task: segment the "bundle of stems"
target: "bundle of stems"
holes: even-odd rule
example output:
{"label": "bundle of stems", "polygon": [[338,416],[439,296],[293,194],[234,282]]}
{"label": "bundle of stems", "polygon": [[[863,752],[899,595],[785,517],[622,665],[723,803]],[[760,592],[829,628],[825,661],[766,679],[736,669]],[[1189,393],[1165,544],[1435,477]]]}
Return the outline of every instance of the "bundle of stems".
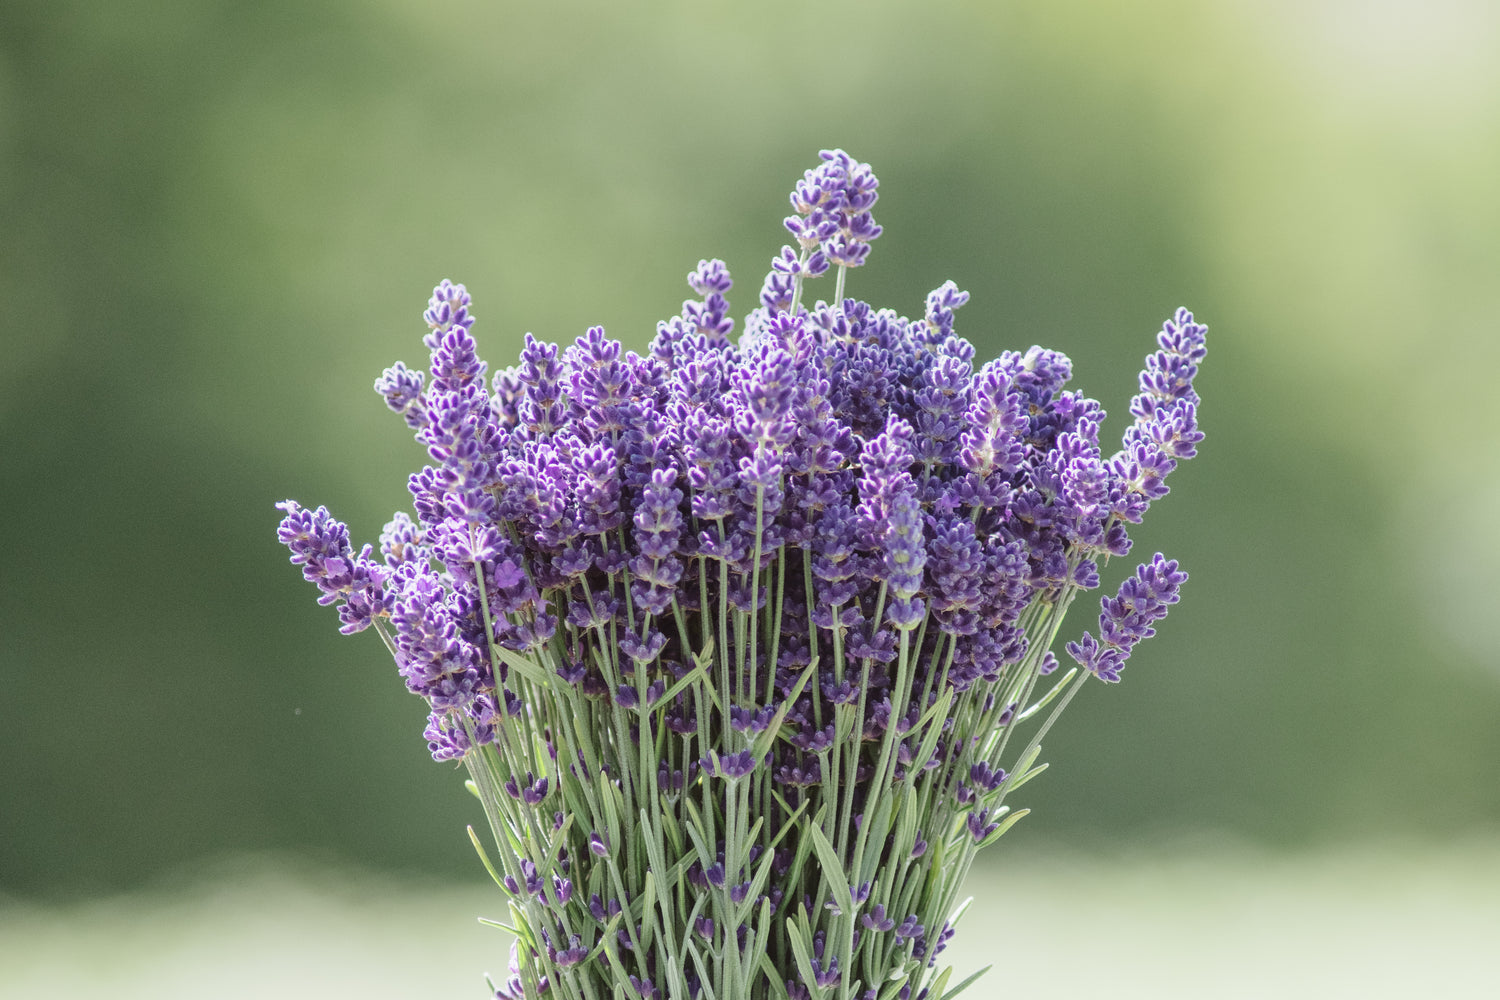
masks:
{"label": "bundle of stems", "polygon": [[[1077,593],[1099,587],[1099,566],[1131,548],[1126,528],[1167,491],[1163,479],[1200,441],[1192,382],[1203,356],[1205,328],[1183,309],[1158,334],[1119,450],[1106,457],[1097,443],[1103,408],[1066,386],[1072,363],[1054,351],[1007,352],[976,370],[972,345],[954,332],[954,313],[968,298],[950,281],[932,293],[917,320],[843,296],[846,277],[881,233],[871,214],[877,183],[869,167],[832,150],[795,187],[784,246],[736,342],[725,296],[732,284],[722,261],[703,261],[688,277],[695,294],[639,356],[595,328],[566,349],[528,337],[519,364],[486,381],[464,286],[441,282],[426,310],[432,379],[397,362],[375,385],[434,459],[410,479],[416,518],[399,513],[374,547],[357,551],[329,512],[285,501],[280,537],[351,633],[375,626],[408,684],[432,709],[425,735],[434,758],[463,761],[488,823],[490,840],[468,833],[508,903],[507,918],[491,922],[515,934],[510,974],[491,986],[499,999],[946,1000],[965,986],[936,964],[963,910],[956,898],[974,857],[1027,814],[1006,800],[1040,771],[1041,740],[1090,675],[1114,683],[1127,657],[1177,599],[1185,574],[1158,552],[1102,602],[1097,629],[1065,644],[1074,666],[1059,675],[1052,648]],[[834,269],[835,299],[803,307],[804,284]]]}

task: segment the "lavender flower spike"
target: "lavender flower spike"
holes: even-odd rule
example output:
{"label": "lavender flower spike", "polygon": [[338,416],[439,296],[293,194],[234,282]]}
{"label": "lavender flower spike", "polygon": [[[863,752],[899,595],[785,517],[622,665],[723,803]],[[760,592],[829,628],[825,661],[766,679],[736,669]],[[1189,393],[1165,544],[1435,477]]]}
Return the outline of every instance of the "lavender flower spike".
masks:
{"label": "lavender flower spike", "polygon": [[1139,566],[1135,574],[1124,581],[1115,597],[1100,600],[1103,611],[1099,618],[1101,642],[1088,633],[1065,647],[1070,656],[1088,671],[1106,682],[1119,682],[1121,669],[1138,642],[1155,634],[1153,623],[1166,617],[1170,604],[1178,603],[1180,585],[1187,580],[1187,574],[1179,570],[1178,563],[1157,552],[1150,562]]}
{"label": "lavender flower spike", "polygon": [[388,578],[388,570],[371,558],[372,548],[368,544],[357,555],[352,552],[347,527],[333,518],[324,506],[312,512],[301,508],[295,501],[288,500],[276,505],[287,513],[279,528],[278,537],[291,551],[291,562],[303,566],[304,577],[323,592],[318,603],[327,604],[342,600],[344,604],[340,607],[341,631],[349,635],[367,628],[376,616],[390,613],[383,586]]}

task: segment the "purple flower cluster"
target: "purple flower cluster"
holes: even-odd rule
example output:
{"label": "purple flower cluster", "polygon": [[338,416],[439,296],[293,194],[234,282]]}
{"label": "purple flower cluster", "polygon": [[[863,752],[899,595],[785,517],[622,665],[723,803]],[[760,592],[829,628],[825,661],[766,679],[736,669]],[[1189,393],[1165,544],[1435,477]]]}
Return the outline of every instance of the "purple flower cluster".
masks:
{"label": "purple flower cluster", "polygon": [[875,223],[871,210],[878,198],[878,181],[868,164],[859,163],[841,150],[824,150],[818,166],[807,171],[790,196],[794,214],[784,220],[785,227],[797,243],[797,247],[785,246],[774,260],[762,288],[760,299],[762,307],[772,312],[795,311],[801,278],[823,275],[832,263],[840,267],[840,284],[836,299],[841,299],[843,270],[863,265],[873,241],[883,230]]}
{"label": "purple flower cluster", "polygon": [[[539,853],[502,862],[534,928],[502,996],[534,996],[595,965],[628,970],[633,995],[694,996],[702,968],[680,970],[643,946],[639,891],[615,866],[644,872],[645,854],[618,817],[662,822],[688,863],[677,884],[704,948],[768,951],[792,993],[819,996],[858,973],[864,981],[921,958],[922,927],[942,924],[898,878],[869,870],[854,907],[817,905],[835,884],[773,838],[788,822],[814,822],[850,872],[883,855],[916,869],[931,837],[985,841],[1002,826],[1007,773],[987,757],[1056,660],[1042,646],[1075,593],[1098,586],[1100,561],[1129,552],[1127,528],[1167,491],[1164,479],[1200,440],[1193,387],[1206,331],[1184,310],[1165,326],[1141,379],[1120,451],[1100,451],[1101,405],[1067,386],[1073,368],[1066,356],[1036,347],[976,366],[974,347],[955,332],[955,313],[969,297],[948,281],[913,319],[841,295],[845,269],[862,264],[880,231],[871,214],[878,183],[867,165],[832,150],[797,184],[786,226],[796,245],[782,248],[737,341],[726,297],[733,285],[722,261],[703,261],[687,278],[694,295],[640,355],[595,327],[566,348],[527,337],[518,364],[486,379],[466,288],[443,281],[427,307],[429,375],[394,364],[375,387],[426,448],[432,462],[410,478],[415,518],[398,513],[373,549],[353,553],[344,525],[287,500],[280,537],[351,633],[376,623],[408,687],[431,706],[426,738],[434,758],[464,760],[498,790],[486,809]],[[1158,554],[1105,603],[1099,631],[1066,647],[1087,672],[1108,681],[1176,599],[1184,574]],[[802,972],[793,948],[754,917],[799,899],[798,912],[818,926]],[[925,804],[921,826],[902,827],[880,802],[907,789]],[[804,282],[838,266],[834,301],[801,305]],[[621,809],[577,790],[604,783]],[[596,915],[570,887],[589,885]],[[547,879],[570,879],[567,899]]]}
{"label": "purple flower cluster", "polygon": [[276,505],[287,513],[279,527],[278,539],[291,550],[291,562],[302,566],[305,578],[323,591],[317,602],[325,605],[339,601],[340,632],[351,634],[367,628],[376,615],[389,615],[391,609],[387,588],[389,574],[386,568],[371,558],[371,547],[367,545],[357,555],[353,552],[347,527],[332,518],[325,506],[313,511],[302,509],[295,501],[288,500]]}
{"label": "purple flower cluster", "polygon": [[1103,611],[1099,618],[1100,640],[1086,632],[1079,641],[1067,643],[1066,649],[1070,656],[1091,673],[1106,681],[1119,681],[1121,668],[1138,642],[1155,634],[1152,623],[1166,616],[1170,605],[1177,602],[1180,585],[1188,576],[1178,569],[1178,563],[1157,553],[1150,562],[1139,567],[1134,575],[1123,582],[1116,596],[1101,600]]}

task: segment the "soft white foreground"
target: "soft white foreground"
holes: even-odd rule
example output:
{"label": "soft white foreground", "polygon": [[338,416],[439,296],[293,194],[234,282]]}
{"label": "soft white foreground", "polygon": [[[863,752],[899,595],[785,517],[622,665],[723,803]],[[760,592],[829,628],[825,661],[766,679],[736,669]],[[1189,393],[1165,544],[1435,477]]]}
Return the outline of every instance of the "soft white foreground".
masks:
{"label": "soft white foreground", "polygon": [[[949,954],[960,976],[992,961],[996,968],[968,993],[971,998],[1182,998],[1492,997],[1500,995],[1500,842],[1461,847],[1353,849],[1287,858],[1218,852],[1109,862],[1075,858],[999,859],[970,879],[974,903]],[[185,1000],[250,998],[483,999],[482,971],[501,972],[508,948],[500,934],[476,924],[476,914],[498,915],[497,894],[483,888],[426,890],[367,877],[310,874],[305,866],[244,861],[221,867],[219,875],[179,889],[56,908],[0,904],[0,998]]]}

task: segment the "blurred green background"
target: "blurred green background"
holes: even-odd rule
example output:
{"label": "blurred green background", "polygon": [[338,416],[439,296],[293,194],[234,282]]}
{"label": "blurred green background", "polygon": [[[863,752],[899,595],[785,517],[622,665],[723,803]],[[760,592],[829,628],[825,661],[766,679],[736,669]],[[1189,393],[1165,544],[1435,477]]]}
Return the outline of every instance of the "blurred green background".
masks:
{"label": "blurred green background", "polygon": [[0,883],[13,902],[58,904],[190,877],[220,859],[264,852],[419,879],[473,884],[479,873],[461,828],[476,818],[454,772],[426,758],[421,703],[406,694],[376,636],[343,637],[275,540],[276,500],[326,503],[368,541],[406,500],[405,477],[423,455],[369,385],[396,358],[424,368],[421,310],[440,277],[468,284],[491,367],[510,364],[525,332],[568,341],[596,322],[637,350],[688,293],[683,277],[701,257],[723,257],[736,277],[734,314],[746,312],[781,238],[787,190],[822,147],[841,146],[876,168],[884,233],[849,292],[911,315],[945,278],[973,294],[958,323],[983,356],[1040,343],[1073,356],[1078,386],[1106,403],[1115,437],[1152,335],[1180,303],[1212,326],[1201,386],[1206,444],[1137,536],[1137,552],[1167,551],[1192,572],[1184,601],[1115,687],[1087,690],[1047,746],[1053,770],[1027,790],[1034,812],[999,853],[1065,849],[1095,856],[1180,843],[1242,843],[1272,854],[1403,838],[1431,855],[1500,831],[1500,664],[1491,630],[1500,606],[1500,393],[1500,12],[1475,2],[783,3],[216,2],[9,0],[0,9]]}

